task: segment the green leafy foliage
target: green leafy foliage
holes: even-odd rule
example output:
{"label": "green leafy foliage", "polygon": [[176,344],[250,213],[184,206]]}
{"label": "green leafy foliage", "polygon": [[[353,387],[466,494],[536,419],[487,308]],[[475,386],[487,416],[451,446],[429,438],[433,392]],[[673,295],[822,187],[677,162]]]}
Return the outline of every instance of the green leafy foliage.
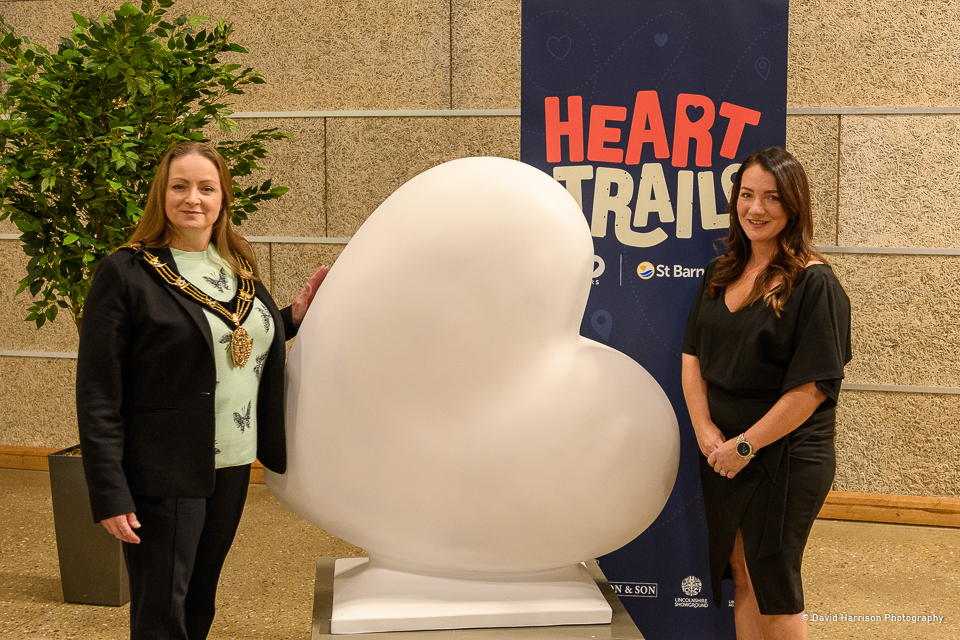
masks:
{"label": "green leafy foliage", "polygon": [[[201,130],[212,121],[226,134],[239,131],[228,102],[250,84],[263,84],[263,76],[241,65],[220,62],[223,53],[247,53],[244,48],[230,41],[232,26],[220,20],[212,30],[200,29],[203,17],[182,15],[170,22],[163,18],[174,0],[143,0],[139,9],[126,2],[109,17],[87,18],[73,13],[77,25],[70,38],[62,38],[55,54],[19,35],[0,18],[0,59],[6,68],[0,75],[7,88],[0,102],[4,115],[0,122],[0,220],[9,218],[21,232],[22,249],[30,258],[17,294],[27,291],[33,298],[26,319],[39,327],[56,318],[59,309],[69,309],[79,329],[83,303],[98,261],[126,242],[142,214],[151,180],[163,155],[177,141],[207,141]],[[263,168],[257,163],[269,153],[268,142],[291,137],[275,129],[264,129],[244,139],[217,144],[237,180]],[[269,181],[243,188],[234,183],[233,222],[239,224],[264,201],[279,197],[288,190]]]}

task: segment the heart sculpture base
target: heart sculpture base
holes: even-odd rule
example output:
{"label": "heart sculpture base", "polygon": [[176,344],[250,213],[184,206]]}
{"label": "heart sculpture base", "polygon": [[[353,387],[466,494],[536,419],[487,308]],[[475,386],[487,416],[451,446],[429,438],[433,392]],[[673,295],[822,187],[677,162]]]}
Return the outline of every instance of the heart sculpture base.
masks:
{"label": "heart sculpture base", "polygon": [[333,605],[330,630],[332,634],[351,634],[396,631],[610,624],[613,611],[586,567],[582,564],[536,573],[499,574],[489,579],[432,576],[405,572],[364,558],[344,558],[336,561],[333,589]]}

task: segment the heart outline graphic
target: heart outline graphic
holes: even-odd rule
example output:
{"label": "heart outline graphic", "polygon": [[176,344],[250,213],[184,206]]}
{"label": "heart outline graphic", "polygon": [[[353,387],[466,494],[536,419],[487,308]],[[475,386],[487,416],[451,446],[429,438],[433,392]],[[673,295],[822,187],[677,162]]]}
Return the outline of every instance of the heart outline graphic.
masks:
{"label": "heart outline graphic", "polygon": [[559,60],[565,59],[572,49],[572,39],[566,35],[560,36],[551,36],[547,42],[547,50],[552,56]]}

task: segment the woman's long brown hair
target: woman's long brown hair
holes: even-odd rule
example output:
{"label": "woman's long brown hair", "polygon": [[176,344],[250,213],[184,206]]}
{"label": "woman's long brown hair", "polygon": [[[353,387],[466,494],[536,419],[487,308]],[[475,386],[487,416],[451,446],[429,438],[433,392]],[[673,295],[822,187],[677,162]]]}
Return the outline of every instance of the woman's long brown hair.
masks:
{"label": "woman's long brown hair", "polygon": [[784,228],[777,237],[777,247],[772,261],[756,278],[754,286],[743,305],[748,306],[760,299],[779,316],[795,285],[803,277],[807,263],[812,260],[826,262],[812,244],[813,229],[809,183],[802,165],[788,152],[781,148],[773,147],[753,153],[745,160],[735,175],[727,208],[730,222],[728,237],[723,241],[727,249],[718,261],[715,273],[707,291],[715,299],[721,290],[737,281],[743,273],[751,254],[751,245],[740,223],[737,210],[744,171],[752,166],[759,166],[774,176],[781,205],[788,218]]}
{"label": "woman's long brown hair", "polygon": [[129,246],[142,241],[145,247],[168,247],[174,234],[164,209],[170,166],[175,159],[191,155],[198,155],[211,161],[217,167],[222,195],[221,209],[212,230],[212,239],[221,258],[237,273],[244,271],[238,261],[235,254],[239,254],[252,267],[254,279],[260,280],[255,256],[249,242],[233,230],[230,213],[233,191],[233,184],[228,165],[216,149],[207,144],[199,142],[182,142],[171,148],[161,161],[150,188],[144,212],[133,234],[124,246]]}

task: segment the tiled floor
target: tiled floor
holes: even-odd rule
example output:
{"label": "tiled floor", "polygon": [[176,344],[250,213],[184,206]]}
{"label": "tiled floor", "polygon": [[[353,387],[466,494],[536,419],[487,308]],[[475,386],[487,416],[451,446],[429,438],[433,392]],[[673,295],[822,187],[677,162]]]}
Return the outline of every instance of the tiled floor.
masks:
{"label": "tiled floor", "polygon": [[[805,588],[808,614],[817,614],[808,627],[811,640],[857,639],[882,640],[960,639],[960,529],[951,529],[827,521],[817,521],[804,560]],[[210,638],[263,638],[275,640],[310,639],[315,561],[317,557],[362,555],[362,551],[323,532],[283,508],[263,485],[253,485],[239,534],[222,576],[218,613]],[[0,636],[28,640],[122,640],[127,638],[128,607],[99,607],[62,603],[48,477],[45,472],[0,470]],[[937,616],[942,622],[913,621],[914,616]]]}

